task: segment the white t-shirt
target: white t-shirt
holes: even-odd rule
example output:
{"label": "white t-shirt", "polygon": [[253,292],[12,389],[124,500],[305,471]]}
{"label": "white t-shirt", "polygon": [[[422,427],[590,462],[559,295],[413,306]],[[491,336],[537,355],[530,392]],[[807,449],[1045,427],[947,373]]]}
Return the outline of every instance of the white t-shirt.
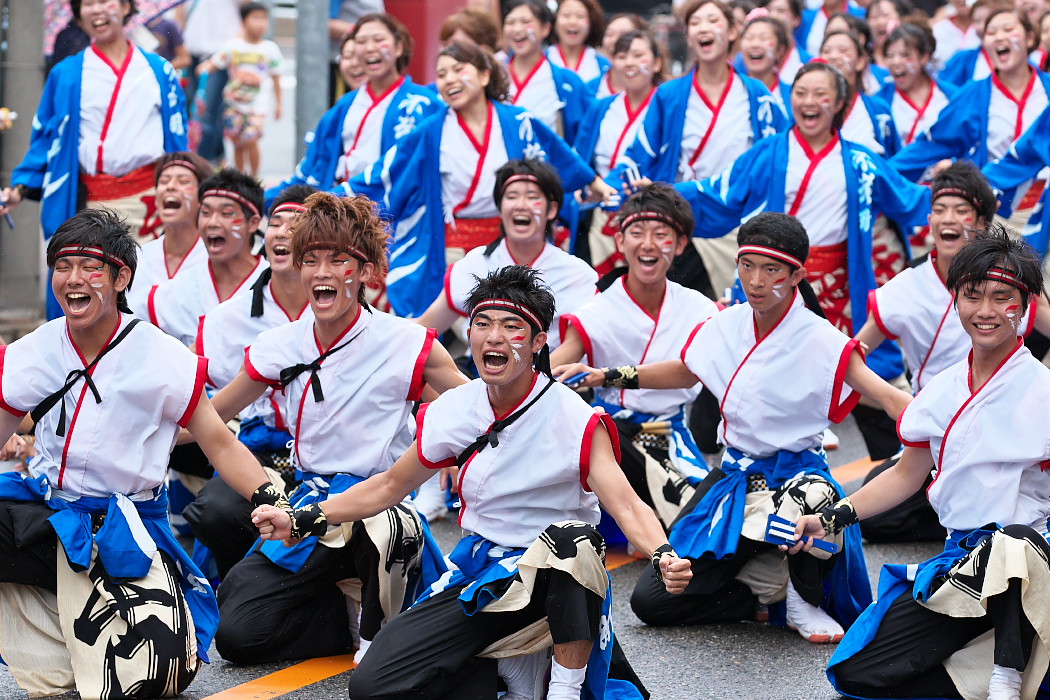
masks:
{"label": "white t-shirt", "polygon": [[[132,495],[156,488],[165,482],[169,456],[181,428],[186,426],[203,393],[208,360],[196,356],[148,323],[138,323],[121,342],[100,359],[90,374],[102,400],[97,404],[83,377],[63,397],[66,408],[65,437],[56,434],[62,412],[58,405],[41,418],[36,430],[37,452],[28,469],[32,476],[46,475],[51,485],[72,496],[107,498],[117,493]],[[66,383],[68,374],[89,364],[71,339],[64,319],[56,319],[8,346],[0,348],[0,407],[19,417],[29,412]],[[134,319],[122,314],[110,341]]]}
{"label": "white t-shirt", "polygon": [[722,416],[720,431],[724,443],[754,457],[770,456],[781,450],[796,452],[820,447],[823,433],[830,423],[842,421],[860,398],[844,381],[848,365],[859,344],[838,331],[826,320],[807,310],[797,290],[788,312],[763,338],[757,340],[753,309],[746,303],[730,307],[699,326],[682,351],[682,359],[686,366],[719,399]]}
{"label": "white t-shirt", "polygon": [[968,530],[994,522],[1001,525],[1022,524],[1046,533],[1046,519],[1050,511],[1050,435],[1047,428],[1050,424],[1050,370],[1043,366],[1018,339],[1018,346],[982,387],[970,387],[970,360],[960,361],[932,379],[900,416],[898,431],[905,446],[930,449],[935,460],[934,479],[926,493],[943,526],[950,530]]}
{"label": "white t-shirt", "polygon": [[502,129],[494,109],[490,104],[488,122],[488,134],[480,141],[475,140],[455,110],[448,110],[442,129],[440,170],[445,221],[450,222],[455,218],[486,218],[498,216],[499,212],[492,195],[495,184],[495,172],[509,160],[504,143]]}
{"label": "white t-shirt", "polygon": [[199,237],[173,273],[169,274],[163,245],[164,239],[163,234],[160,238],[146,243],[140,248],[133,286],[126,294],[129,307],[136,316],[149,321],[148,304],[149,294],[154,287],[171,279],[183,272],[206,263],[208,259],[205,246]]}
{"label": "white t-shirt", "polygon": [[[550,524],[575,519],[595,526],[601,518],[597,497],[587,489],[593,433],[601,422],[612,435],[616,430],[608,416],[595,413],[574,391],[556,382],[517,420],[498,434],[498,445],[485,447],[466,462],[459,472],[460,527],[505,547],[528,547]],[[454,465],[458,456],[496,421],[484,381],[478,379],[443,393],[437,400],[422,407],[417,416],[417,450],[421,463],[433,469]],[[508,415],[533,400],[548,383],[547,376],[537,373],[530,391]]]}
{"label": "white t-shirt", "polygon": [[[836,137],[826,154],[814,153],[812,160],[800,141],[796,132],[792,130],[789,140],[789,152],[785,183],[785,209],[801,221],[808,232],[811,247],[820,247],[834,245],[846,240],[848,233],[848,210],[845,172],[840,138]],[[802,194],[801,202],[795,207],[806,174],[815,160],[815,165]]]}
{"label": "white t-shirt", "polygon": [[[754,136],[751,121],[750,99],[744,81],[731,69],[726,94],[702,97],[695,82],[689,95],[681,146],[678,181],[700,180],[720,173],[739,156],[753,145]],[[696,151],[703,144],[702,150],[697,156]]]}

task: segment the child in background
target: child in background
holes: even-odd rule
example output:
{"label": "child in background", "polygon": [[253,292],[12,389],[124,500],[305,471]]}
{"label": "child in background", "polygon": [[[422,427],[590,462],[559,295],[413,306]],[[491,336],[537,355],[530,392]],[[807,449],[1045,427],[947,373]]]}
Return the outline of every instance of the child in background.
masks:
{"label": "child in background", "polygon": [[260,91],[265,79],[272,76],[275,102],[274,119],[281,119],[282,99],[278,69],[283,59],[280,49],[273,41],[264,38],[270,29],[268,8],[260,2],[248,2],[241,5],[242,30],[239,35],[229,40],[220,51],[202,65],[198,72],[208,72],[215,69],[229,70],[230,78],[224,91],[226,106],[224,116],[224,135],[233,143],[236,168],[254,177],[258,175],[260,156],[258,142],[262,135],[266,117],[261,110]]}

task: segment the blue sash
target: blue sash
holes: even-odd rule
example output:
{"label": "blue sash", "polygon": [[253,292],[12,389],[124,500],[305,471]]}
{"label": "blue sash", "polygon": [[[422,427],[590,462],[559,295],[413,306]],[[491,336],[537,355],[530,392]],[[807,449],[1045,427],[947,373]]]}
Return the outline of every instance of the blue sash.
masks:
{"label": "blue sash", "polygon": [[711,471],[685,421],[686,416],[685,407],[681,407],[678,412],[670,416],[661,416],[630,410],[616,404],[603,401],[596,396],[592,402],[593,406],[604,408],[614,420],[621,420],[639,424],[658,421],[668,421],[671,425],[671,434],[668,436],[671,448],[668,453],[673,463],[682,473],[692,486],[697,486]]}
{"label": "blue sash", "polygon": [[[62,544],[70,567],[75,572],[86,571],[90,565],[93,545],[97,546],[99,559],[111,579],[117,582],[131,581],[146,576],[152,566],[153,554],[149,549],[150,542],[173,559],[180,576],[180,584],[195,627],[198,657],[208,663],[207,653],[218,625],[219,613],[214,593],[207,580],[174,537],[167,519],[167,497],[165,488],[161,486],[153,490],[153,499],[146,501],[132,501],[121,493],[105,498],[82,497],[71,501],[58,497],[45,476],[31,478],[19,472],[0,473],[0,500],[41,502],[56,511],[48,520]],[[92,533],[92,514],[106,513],[105,522],[97,533]]]}

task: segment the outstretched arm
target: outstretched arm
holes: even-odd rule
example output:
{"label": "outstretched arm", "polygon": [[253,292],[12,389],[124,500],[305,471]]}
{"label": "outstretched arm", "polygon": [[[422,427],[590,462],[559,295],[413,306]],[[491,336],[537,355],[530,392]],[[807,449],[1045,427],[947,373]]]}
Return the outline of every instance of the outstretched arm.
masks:
{"label": "outstretched arm", "polygon": [[886,337],[878,326],[873,315],[870,311],[866,322],[859,332],[855,335],[854,339],[859,341],[863,347],[865,353],[869,353],[873,349],[879,347],[886,339]]}
{"label": "outstretched arm", "polygon": [[443,290],[422,315],[412,320],[425,327],[435,329],[438,334],[444,334],[461,316],[450,307],[446,295]]}
{"label": "outstretched arm", "polygon": [[243,367],[233,381],[215,394],[212,398],[212,403],[216,412],[224,422],[229,421],[242,410],[262,396],[267,390],[267,385],[253,380]]}
{"label": "outstretched arm", "polygon": [[[681,360],[668,360],[629,368],[637,372],[638,386],[633,388],[662,389],[691,388],[699,381]],[[554,367],[554,378],[562,382],[580,373],[586,373],[586,377],[579,386],[591,388],[601,386],[606,382],[604,371],[579,363],[574,363]]]}
{"label": "outstretched arm", "polygon": [[254,493],[269,480],[258,461],[244,445],[237,440],[217,413],[207,396],[202,396],[187,426],[188,430],[227,484],[247,499],[251,498]]}
{"label": "outstretched arm", "polygon": [[562,343],[555,349],[551,352],[550,359],[552,367],[558,367],[562,365],[573,363],[577,363],[585,356],[585,348],[579,332],[574,325],[569,324],[562,336]]}
{"label": "outstretched arm", "polygon": [[892,386],[867,367],[860,353],[853,353],[850,359],[845,379],[848,385],[865,396],[872,400],[892,418],[897,419],[913,398],[910,394]]}
{"label": "outstretched arm", "polygon": [[[357,521],[377,514],[400,503],[406,496],[435,474],[435,471],[424,466],[418,457],[417,445],[414,441],[410,448],[386,471],[375,475],[343,492],[329,498],[319,504],[325,526]],[[253,521],[259,530],[262,539],[282,540],[291,538],[291,518],[286,511],[270,506],[261,506],[253,511]]]}
{"label": "outstretched arm", "polygon": [[[629,540],[638,550],[651,554],[668,542],[662,526],[651,508],[645,505],[631,487],[616,460],[608,432],[603,425],[593,432],[590,466],[587,484],[598,497],[605,510],[611,514]],[[679,558],[672,552],[661,556],[660,563],[666,589],[671,593],[682,593],[692,576],[690,561]]]}
{"label": "outstretched arm", "polygon": [[446,348],[438,342],[434,342],[424,367],[423,376],[425,383],[439,394],[468,382],[469,380],[460,370]]}

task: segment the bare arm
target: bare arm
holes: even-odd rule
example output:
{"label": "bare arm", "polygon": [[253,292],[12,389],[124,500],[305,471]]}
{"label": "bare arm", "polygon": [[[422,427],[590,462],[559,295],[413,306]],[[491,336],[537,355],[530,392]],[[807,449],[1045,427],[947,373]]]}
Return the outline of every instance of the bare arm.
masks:
{"label": "bare arm", "polygon": [[413,320],[417,323],[425,327],[434,329],[440,334],[445,332],[461,317],[455,310],[451,309],[446,298],[444,291],[442,292],[419,318]]}
{"label": "bare arm", "polygon": [[424,366],[423,377],[426,383],[439,394],[456,387],[469,382],[468,378],[461,372],[446,348],[439,343],[434,343]]}
{"label": "bare arm", "polygon": [[874,401],[892,418],[896,420],[913,398],[910,394],[892,386],[868,368],[863,359],[858,353],[853,353],[850,359],[845,379],[847,384],[865,396]]}
{"label": "bare arm", "polygon": [[15,459],[24,447],[24,442],[16,433],[23,419],[22,417],[16,416],[4,410],[0,410],[0,459],[6,460]]}
{"label": "bare arm", "polygon": [[1034,326],[1035,330],[1046,336],[1050,337],[1050,305],[1044,292],[1036,296],[1035,307],[1031,309],[1031,312],[1036,314]]}
{"label": "bare arm", "polygon": [[[357,521],[377,514],[400,503],[404,498],[436,473],[422,464],[418,457],[417,446],[414,441],[410,448],[387,471],[377,474],[341,493],[330,497],[319,505],[329,525]],[[259,529],[262,539],[277,540],[288,539],[291,534],[291,522],[287,513],[271,506],[261,506],[253,512],[253,521]]]}
{"label": "bare arm", "polygon": [[585,354],[585,350],[583,342],[576,327],[570,324],[567,328],[565,335],[563,336],[561,345],[553,351],[551,353],[550,359],[552,368],[567,364],[580,362]]}
{"label": "bare arm", "polygon": [[[639,388],[652,389],[664,389],[687,388],[694,386],[698,380],[681,360],[666,360],[637,367]],[[554,367],[555,380],[563,381],[581,372],[588,375],[579,386],[588,387],[601,387],[606,379],[600,369],[590,367],[581,363],[574,363]]]}
{"label": "bare arm", "polygon": [[262,485],[270,481],[257,460],[245,446],[235,438],[217,413],[207,396],[202,396],[187,426],[189,431],[223,479],[232,488],[247,499]]}
{"label": "bare arm", "polygon": [[[603,507],[611,514],[632,544],[642,552],[651,553],[668,542],[663,528],[652,509],[645,505],[633,490],[616,461],[609,435],[603,425],[593,433],[590,467],[587,484],[598,497]],[[670,555],[665,555],[660,562],[668,592],[678,593],[684,590],[692,575],[689,561]]]}
{"label": "bare arm", "polygon": [[243,367],[233,381],[214,395],[211,400],[215,411],[224,423],[232,419],[242,410],[261,397],[269,389],[267,385],[253,380]]}
{"label": "bare arm", "polygon": [[875,321],[872,313],[869,313],[867,320],[862,328],[853,338],[857,340],[864,346],[864,350],[867,354],[873,348],[877,347],[886,340],[886,337],[879,328]]}

